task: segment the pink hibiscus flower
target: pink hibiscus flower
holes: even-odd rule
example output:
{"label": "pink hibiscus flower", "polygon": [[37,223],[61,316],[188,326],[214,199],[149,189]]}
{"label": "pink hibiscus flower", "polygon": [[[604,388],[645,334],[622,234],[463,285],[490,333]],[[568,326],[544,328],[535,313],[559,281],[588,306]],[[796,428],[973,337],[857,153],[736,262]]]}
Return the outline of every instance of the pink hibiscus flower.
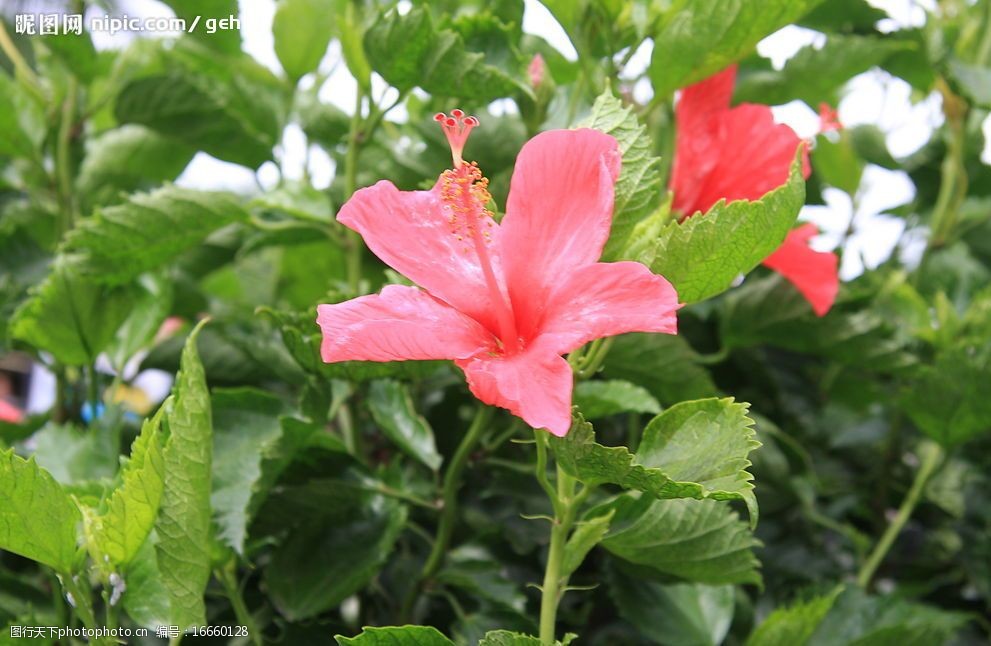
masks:
{"label": "pink hibiscus flower", "polygon": [[485,403],[505,408],[531,425],[562,437],[570,428],[573,375],[563,355],[592,340],[630,331],[676,333],[677,294],[668,281],[635,262],[597,263],[609,234],[620,155],[615,139],[591,129],[549,131],[526,142],[515,164],[505,217],[498,224],[486,207],[490,199],[486,181],[476,164],[463,162],[461,155],[468,134],[479,122],[457,110],[451,116],[437,115],[451,145],[455,168],[444,172],[430,191],[400,191],[388,180],[358,191],[341,209],[336,219],[361,234],[368,247],[384,262],[420,287],[388,285],[380,293],[318,308],[317,321],[323,332],[321,352],[324,361],[453,360],[465,373],[471,392]]}
{"label": "pink hibiscus flower", "polygon": [[[678,126],[671,186],[674,193],[673,208],[685,217],[707,210],[719,200],[755,200],[786,182],[797,147],[806,145],[790,127],[774,122],[772,111],[767,105],[744,104],[729,108],[737,67],[731,67],[684,90],[676,108]],[[781,246],[763,263],[792,283],[809,302],[817,315],[822,316],[831,308],[839,289],[838,260],[835,254],[815,251],[807,243],[818,231],[813,224],[805,224],[790,232]],[[807,178],[810,171],[807,148],[803,148],[803,175]]]}

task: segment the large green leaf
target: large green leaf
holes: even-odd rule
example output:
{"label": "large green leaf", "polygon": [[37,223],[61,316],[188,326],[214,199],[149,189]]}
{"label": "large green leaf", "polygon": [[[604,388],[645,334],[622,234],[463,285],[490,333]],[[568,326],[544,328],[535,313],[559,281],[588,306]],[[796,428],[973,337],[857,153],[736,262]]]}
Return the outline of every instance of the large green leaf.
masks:
{"label": "large green leaf", "polygon": [[392,380],[379,380],[372,383],[369,390],[368,401],[369,408],[375,421],[384,434],[405,452],[433,470],[437,470],[442,462],[442,458],[436,448],[433,431],[427,421],[417,413],[407,388],[400,383]]}
{"label": "large green leaf", "polygon": [[124,194],[143,189],[149,189],[160,183],[174,180],[185,168],[196,152],[193,148],[176,142],[142,126],[131,124],[107,131],[89,141],[87,153],[80,167],[76,185],[84,209],[121,202]]}
{"label": "large green leaf", "polygon": [[143,272],[160,266],[201,241],[213,231],[232,222],[246,218],[246,213],[235,196],[227,193],[205,192],[168,186],[150,193],[133,195],[123,204],[103,208],[95,216],[84,221],[69,234],[62,250],[72,258],[74,271],[89,275],[99,281],[114,284],[126,282]]}
{"label": "large green leaf", "polygon": [[607,357],[603,373],[607,379],[622,379],[644,387],[663,405],[670,405],[686,400],[716,396],[719,392],[708,371],[699,361],[699,356],[682,335],[661,334],[627,334],[616,338]]}
{"label": "large green leaf", "polygon": [[165,53],[163,63],[149,75],[131,80],[119,93],[115,107],[115,116],[119,122],[142,124],[167,137],[178,140],[221,159],[255,168],[271,158],[273,148],[279,139],[285,118],[284,91],[283,84],[265,68],[245,54],[225,56],[182,39]]}
{"label": "large green leaf", "polygon": [[170,601],[170,622],[183,628],[205,623],[205,608],[203,595],[210,576],[211,514],[210,502],[212,450],[213,444],[210,400],[204,373],[196,347],[196,341],[202,322],[187,339],[173,392],[174,401],[166,417],[169,433],[163,456],[165,469],[164,488],[160,511],[155,528],[158,538],[155,551],[162,584]]}
{"label": "large green leaf", "polygon": [[739,275],[748,273],[779,247],[794,224],[805,198],[805,185],[802,177],[800,159],[795,160],[787,183],[767,193],[759,200],[751,202],[742,200],[728,203],[721,201],[704,214],[697,214],[679,223],[672,221],[663,228],[656,243],[650,265],[652,271],[667,278],[676,288],[680,302],[693,303],[716,295],[726,290]]}
{"label": "large green leaf", "polygon": [[800,18],[823,0],[674,0],[661,19],[654,41],[654,48],[649,72],[656,94],[665,96],[679,88],[701,80],[719,71],[749,53],[761,39]]}
{"label": "large green leaf", "polygon": [[949,446],[960,444],[982,433],[991,433],[991,352],[986,345],[982,348],[974,346],[956,348],[941,354],[932,365],[920,368],[918,374],[905,387],[902,398],[902,407],[920,429],[939,443]]}
{"label": "large green leaf", "polygon": [[390,626],[386,627],[365,627],[361,633],[354,637],[347,637],[336,634],[335,639],[340,646],[454,646],[454,643],[435,628],[430,626],[421,626],[408,625],[399,627]]}
{"label": "large green leaf", "polygon": [[295,82],[304,75],[316,69],[322,59],[330,41],[334,24],[334,14],[329,2],[318,0],[283,0],[277,7],[272,26],[275,52],[288,76]]}
{"label": "large green leaf", "polygon": [[32,294],[14,314],[10,330],[11,336],[26,342],[38,349],[48,351],[62,364],[75,366],[91,364],[107,346],[130,311],[134,289],[130,286],[108,286],[99,284],[79,275],[73,264],[62,259],[56,262],[47,278],[32,290]]}
{"label": "large green leaf", "polygon": [[30,437],[34,448],[33,456],[38,465],[62,485],[75,486],[113,478],[117,471],[119,446],[115,434],[103,429],[90,430],[77,428],[70,424],[61,425],[49,422]]}
{"label": "large green leaf", "polygon": [[709,500],[658,500],[647,497],[625,494],[595,509],[593,514],[612,513],[612,529],[602,542],[604,548],[627,561],[693,582],[709,584],[761,583],[759,564],[752,550],[759,545],[747,526],[725,502]]}
{"label": "large green leaf", "polygon": [[88,509],[85,515],[84,531],[91,555],[98,568],[126,566],[136,556],[155,524],[164,488],[164,465],[160,432],[162,410],[154,418],[145,421],[140,434],[133,444],[130,456],[122,471],[121,484],[111,495],[103,511]]}
{"label": "large green leaf", "polygon": [[482,53],[468,51],[460,34],[449,29],[438,29],[427,7],[423,6],[412,9],[403,16],[394,10],[384,12],[365,34],[364,47],[372,68],[391,84],[401,90],[408,90],[416,86],[434,95],[467,98],[481,102],[529,91],[528,87],[495,66],[487,64]]}
{"label": "large green leaf", "polygon": [[644,492],[659,499],[686,498],[724,500],[740,499],[746,503],[753,525],[757,520],[757,505],[753,492],[752,477],[745,469],[751,464],[746,455],[761,444],[754,439],[753,422],[746,415],[748,405],[715,398],[679,403],[654,418],[645,429],[638,451],[635,455],[624,447],[607,447],[597,443],[591,426],[578,415],[568,434],[562,438],[550,438],[560,467],[581,481],[593,486],[608,483]]}
{"label": "large green leaf", "polygon": [[12,450],[0,451],[0,549],[9,551],[49,566],[63,573],[71,573],[75,564],[77,528],[81,515],[75,503],[50,474],[39,467],[33,459],[25,460],[14,454]]}
{"label": "large green leaf", "polygon": [[596,99],[591,113],[581,125],[599,130],[614,137],[617,141],[622,155],[622,170],[615,186],[615,202],[610,234],[603,253],[603,260],[616,260],[622,258],[631,258],[629,251],[635,233],[642,233],[635,228],[660,206],[663,196],[660,171],[660,159],[652,155],[652,142],[644,127],[640,125],[631,108],[624,106],[620,100],[607,92]]}
{"label": "large green leaf", "polygon": [[806,643],[831,608],[842,588],[837,588],[833,593],[798,602],[790,606],[778,608],[767,617],[747,639],[746,646],[800,646]]}
{"label": "large green leaf", "polygon": [[626,412],[651,413],[656,414],[660,412],[661,408],[656,399],[644,388],[623,380],[593,380],[580,382],[574,388],[574,402],[585,419],[594,419]]}
{"label": "large green leaf", "polygon": [[611,568],[608,580],[610,593],[621,615],[631,623],[652,642],[668,646],[715,646],[722,643],[729,629],[734,613],[734,592],[732,586],[713,586],[694,584],[663,584],[639,578],[625,572],[618,568]]}

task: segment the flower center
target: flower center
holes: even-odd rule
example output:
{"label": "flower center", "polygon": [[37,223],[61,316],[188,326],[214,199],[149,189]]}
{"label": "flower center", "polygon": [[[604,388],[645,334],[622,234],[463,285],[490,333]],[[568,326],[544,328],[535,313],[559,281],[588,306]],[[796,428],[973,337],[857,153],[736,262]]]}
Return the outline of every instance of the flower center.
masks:
{"label": "flower center", "polygon": [[509,298],[499,283],[488,247],[491,242],[491,233],[495,225],[492,215],[486,206],[491,199],[488,189],[489,179],[484,177],[476,162],[466,163],[462,157],[464,145],[471,130],[480,123],[474,116],[466,116],[462,110],[454,109],[450,117],[440,113],[434,117],[444,131],[451,147],[454,168],[445,171],[441,176],[441,197],[448,210],[452,233],[461,241],[469,242],[477,255],[498,323],[498,337],[506,351],[515,352],[521,347]]}

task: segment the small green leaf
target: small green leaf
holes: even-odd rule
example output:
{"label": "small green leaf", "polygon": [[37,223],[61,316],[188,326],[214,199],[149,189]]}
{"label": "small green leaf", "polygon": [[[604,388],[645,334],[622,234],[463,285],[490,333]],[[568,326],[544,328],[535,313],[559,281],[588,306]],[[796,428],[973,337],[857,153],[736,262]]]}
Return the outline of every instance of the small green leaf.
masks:
{"label": "small green leaf", "polygon": [[726,290],[739,275],[748,273],[778,248],[794,224],[805,198],[805,184],[802,176],[800,158],[795,158],[788,181],[782,186],[767,193],[759,200],[752,202],[741,200],[728,203],[720,201],[704,214],[697,214],[679,223],[672,221],[663,228],[657,241],[650,266],[652,271],[667,278],[676,288],[680,303],[693,303],[716,295]]}
{"label": "small green leaf", "polygon": [[593,510],[597,514],[606,510],[614,516],[612,523],[614,529],[602,542],[603,548],[624,560],[693,582],[709,584],[760,584],[759,563],[752,551],[759,543],[736,513],[724,502],[709,500],[655,500],[645,496],[635,497],[625,494]]}
{"label": "small green leaf", "polygon": [[132,311],[119,327],[114,339],[107,352],[115,369],[122,371],[127,362],[141,350],[150,345],[166,318],[172,312],[174,284],[161,274],[143,274],[136,282],[136,295]]}
{"label": "small green leaf", "polygon": [[852,136],[846,131],[841,131],[838,140],[834,142],[825,137],[818,137],[811,161],[816,174],[827,184],[840,189],[852,196],[856,194],[861,182],[864,165],[853,145]]}
{"label": "small green leaf", "polygon": [[808,600],[798,602],[790,606],[778,608],[767,617],[747,639],[746,646],[800,646],[806,643],[833,605],[843,587],[839,587],[828,595],[814,597]]}
{"label": "small green leaf", "polygon": [[597,98],[588,117],[580,126],[597,129],[617,139],[622,156],[622,168],[615,186],[615,202],[610,235],[602,255],[603,260],[634,259],[629,253],[630,245],[635,239],[636,226],[655,211],[661,203],[663,195],[660,171],[660,159],[652,155],[653,143],[645,128],[639,123],[631,108],[625,106],[608,91]]}
{"label": "small green leaf", "polygon": [[71,256],[74,271],[93,276],[94,280],[114,284],[127,282],[143,272],[160,266],[201,241],[210,233],[223,226],[246,218],[246,213],[235,196],[225,193],[199,191],[169,186],[150,193],[133,195],[123,204],[104,208],[83,222],[69,234],[62,251]]}
{"label": "small green leaf", "polygon": [[324,56],[331,38],[334,23],[332,10],[327,2],[319,0],[284,0],[277,5],[272,26],[275,52],[283,68],[294,83],[306,74],[315,70]]}
{"label": "small green leaf", "polygon": [[64,485],[76,485],[113,478],[117,471],[119,449],[116,439],[112,433],[75,428],[71,425],[60,425],[49,422],[32,436],[34,447],[34,458],[40,467],[50,473],[55,480]]}
{"label": "small green leaf", "polygon": [[625,412],[650,413],[658,414],[662,410],[656,399],[644,388],[623,380],[592,380],[578,383],[574,391],[574,401],[585,419],[595,419]]}
{"label": "small green leaf", "polygon": [[155,551],[162,584],[170,599],[170,623],[184,628],[205,623],[204,592],[210,577],[211,511],[210,503],[212,450],[213,445],[210,400],[203,369],[196,347],[196,338],[206,321],[202,321],[187,338],[173,392],[174,401],[166,417],[169,433],[164,452],[165,479],[161,508],[155,528],[158,538]]}
{"label": "small green leaf", "polygon": [[29,159],[40,159],[40,149],[46,133],[44,112],[23,89],[19,83],[0,70],[0,132],[5,133],[0,139],[0,155],[7,155]]}
{"label": "small green leaf", "polygon": [[10,330],[10,335],[30,344],[40,350],[48,351],[61,363],[72,366],[89,365],[107,347],[131,309],[133,289],[130,285],[113,287],[102,285],[80,276],[75,267],[63,259],[57,260],[46,280],[34,288],[31,295],[14,314]]}
{"label": "small green leaf", "polygon": [[417,413],[407,388],[394,380],[378,380],[371,383],[369,391],[368,402],[369,408],[376,423],[385,435],[405,452],[433,470],[437,470],[442,462],[442,458],[436,448],[433,431],[427,421]]}
{"label": "small green leaf", "polygon": [[677,89],[702,80],[721,70],[749,53],[761,39],[800,18],[823,0],[675,0],[661,18],[658,30],[654,37],[654,48],[649,73],[656,95],[667,96]]}
{"label": "small green leaf", "polygon": [[419,626],[408,625],[400,627],[365,627],[360,634],[354,637],[346,637],[336,634],[335,639],[340,646],[454,646],[454,643],[435,628],[428,626]]}
{"label": "small green leaf", "polygon": [[0,451],[0,548],[49,566],[64,574],[72,572],[76,555],[77,526],[81,519],[81,514],[75,503],[49,473],[39,467],[33,459],[25,460],[15,455],[12,450]]}
{"label": "small green leaf", "polygon": [[164,488],[164,467],[160,430],[162,414],[161,410],[153,418],[144,422],[141,433],[133,444],[130,457],[123,468],[120,486],[111,494],[104,511],[86,510],[84,530],[90,553],[97,567],[102,569],[107,562],[114,567],[127,566],[142,547],[155,524]]}
{"label": "small green leaf", "polygon": [[587,555],[594,547],[600,543],[608,531],[614,514],[614,510],[610,510],[606,513],[580,521],[573,533],[568,539],[564,549],[564,555],[561,567],[561,578],[567,578],[579,568]]}

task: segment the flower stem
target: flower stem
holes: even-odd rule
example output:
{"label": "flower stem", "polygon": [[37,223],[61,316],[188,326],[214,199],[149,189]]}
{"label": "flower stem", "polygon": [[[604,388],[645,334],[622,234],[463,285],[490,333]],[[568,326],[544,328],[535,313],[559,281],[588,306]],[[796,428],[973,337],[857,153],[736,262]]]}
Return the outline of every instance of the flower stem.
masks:
{"label": "flower stem", "polygon": [[448,550],[457,514],[457,497],[461,484],[461,477],[469,457],[484,433],[493,412],[491,407],[481,406],[461,441],[444,474],[440,515],[432,549],[423,567],[416,583],[412,585],[404,601],[400,614],[401,619],[405,622],[409,617],[425,582],[431,579],[441,567]]}
{"label": "flower stem", "polygon": [[936,81],[943,98],[943,109],[948,130],[947,137],[947,150],[941,168],[941,182],[931,221],[932,232],[927,250],[945,245],[952,235],[958,219],[960,205],[966,195],[968,180],[964,164],[965,120],[968,109],[967,103],[963,99],[952,92],[946,82],[941,78]]}
{"label": "flower stem", "polygon": [[[72,606],[76,615],[86,628],[93,630],[98,628],[93,607],[91,593],[84,575],[82,584],[78,583],[71,574],[62,574],[59,579],[63,589],[72,599]],[[100,645],[106,645],[114,642],[108,637],[94,638],[93,644]]]}
{"label": "flower stem", "polygon": [[873,576],[912,514],[920,498],[926,484],[941,463],[944,456],[942,449],[936,443],[926,443],[921,450],[921,464],[909,491],[893,519],[858,573],[857,584],[865,589],[870,583]]}
{"label": "flower stem", "polygon": [[245,627],[254,646],[262,646],[263,642],[261,634],[256,625],[253,616],[248,609],[244,601],[237,581],[235,569],[235,562],[232,558],[224,567],[217,570],[215,574],[222,585],[231,604],[239,624]]}

